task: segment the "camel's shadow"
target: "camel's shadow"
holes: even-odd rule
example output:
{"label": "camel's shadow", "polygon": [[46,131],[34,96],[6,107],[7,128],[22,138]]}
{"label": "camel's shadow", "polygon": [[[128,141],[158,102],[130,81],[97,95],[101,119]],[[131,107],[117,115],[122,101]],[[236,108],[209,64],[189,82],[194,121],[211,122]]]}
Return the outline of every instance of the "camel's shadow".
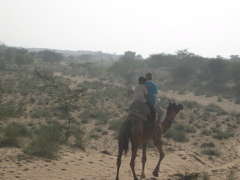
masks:
{"label": "camel's shadow", "polygon": [[149,177],[151,178],[144,178],[139,180],[158,180],[158,179],[154,177]]}

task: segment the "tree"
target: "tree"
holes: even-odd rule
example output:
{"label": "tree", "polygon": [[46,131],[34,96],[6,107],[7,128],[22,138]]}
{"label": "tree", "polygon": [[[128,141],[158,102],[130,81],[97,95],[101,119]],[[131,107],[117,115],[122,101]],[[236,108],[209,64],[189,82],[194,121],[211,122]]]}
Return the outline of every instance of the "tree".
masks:
{"label": "tree", "polygon": [[17,67],[21,67],[22,65],[29,64],[33,62],[33,57],[31,55],[27,55],[26,53],[26,55],[22,54],[16,54],[14,58],[15,63],[19,66]]}
{"label": "tree", "polygon": [[3,53],[0,52],[0,69],[4,69],[6,65],[5,64]]}
{"label": "tree", "polygon": [[18,67],[20,67],[24,62],[24,55],[18,54],[16,56],[15,54],[14,60]]}
{"label": "tree", "polygon": [[90,54],[83,54],[79,56],[78,55],[78,59],[82,60],[83,61],[88,61],[92,60],[92,55]]}
{"label": "tree", "polygon": [[180,63],[179,65],[172,69],[172,71],[171,71],[173,76],[175,77],[173,78],[180,79],[178,78],[187,79],[192,76],[195,71],[193,67],[191,66],[189,65],[191,64],[186,63],[182,62],[184,63]]}
{"label": "tree", "polygon": [[47,50],[43,50],[45,51],[40,51],[38,54],[44,61],[53,63],[57,63],[63,59],[64,57],[62,54]]}
{"label": "tree", "polygon": [[193,53],[191,53],[186,49],[182,49],[184,50],[178,50],[176,53],[177,57],[180,58],[188,57],[197,56]]}
{"label": "tree", "polygon": [[236,61],[240,61],[240,59],[239,55],[231,55],[230,58],[230,60]]}
{"label": "tree", "polygon": [[126,51],[122,57],[119,59],[125,61],[130,61],[135,59],[135,57],[136,53],[131,51]]}
{"label": "tree", "polygon": [[172,67],[176,64],[177,60],[176,55],[167,54],[163,53],[159,54],[154,54],[150,55],[150,57],[148,58],[146,62],[148,66],[149,67],[153,68],[166,67]]}
{"label": "tree", "polygon": [[226,69],[226,65],[227,65],[225,60],[221,59],[212,59],[214,60],[210,60],[206,66],[207,69],[206,69],[208,72],[208,74],[213,75],[219,74],[220,73],[224,73]]}
{"label": "tree", "polygon": [[221,88],[221,91],[223,85],[227,80],[226,72],[227,68],[227,64],[226,60],[221,59],[217,58],[219,59],[214,59],[209,61],[204,68],[205,68],[204,72],[206,77],[210,80],[210,85],[212,86],[216,86]]}
{"label": "tree", "polygon": [[231,79],[238,85],[240,85],[240,61],[230,61],[232,62],[228,62],[230,63],[227,70],[228,70],[228,73]]}
{"label": "tree", "polygon": [[36,76],[42,80],[43,85],[42,87],[44,91],[48,91],[49,94],[54,101],[58,104],[61,111],[66,114],[67,124],[66,130],[65,137],[67,141],[70,135],[70,127],[71,123],[74,118],[70,113],[79,108],[78,107],[74,102],[76,102],[80,97],[80,93],[81,93],[85,92],[83,88],[79,89],[71,89],[69,83],[65,82],[62,80],[58,79],[52,75],[45,75],[36,69],[35,68],[35,72]]}

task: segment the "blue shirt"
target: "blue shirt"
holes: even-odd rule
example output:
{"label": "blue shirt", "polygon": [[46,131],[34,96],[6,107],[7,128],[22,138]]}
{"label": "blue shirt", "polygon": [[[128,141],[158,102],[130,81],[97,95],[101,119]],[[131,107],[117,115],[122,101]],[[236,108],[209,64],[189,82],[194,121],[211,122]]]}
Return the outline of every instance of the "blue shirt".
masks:
{"label": "blue shirt", "polygon": [[146,85],[148,93],[148,97],[152,105],[153,104],[154,105],[156,103],[155,98],[153,95],[155,94],[159,94],[158,93],[157,85],[153,82],[149,80],[146,82]]}

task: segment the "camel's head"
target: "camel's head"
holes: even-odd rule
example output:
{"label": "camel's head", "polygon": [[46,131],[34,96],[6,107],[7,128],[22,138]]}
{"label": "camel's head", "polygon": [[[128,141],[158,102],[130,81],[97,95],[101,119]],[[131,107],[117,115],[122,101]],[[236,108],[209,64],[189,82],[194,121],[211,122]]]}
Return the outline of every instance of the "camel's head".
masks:
{"label": "camel's head", "polygon": [[[180,111],[181,110],[185,109],[184,108],[182,104],[177,104],[174,102],[169,102],[169,104],[167,108],[165,120],[160,123],[164,126],[162,126],[163,128],[163,133],[166,133],[169,128],[171,127],[171,123],[174,121],[175,117]],[[167,125],[166,123],[167,121]]]}
{"label": "camel's head", "polygon": [[174,103],[176,102],[169,102],[168,108],[167,109],[167,113],[172,113],[176,114],[180,112],[179,111],[184,109],[183,105],[179,103],[179,104]]}

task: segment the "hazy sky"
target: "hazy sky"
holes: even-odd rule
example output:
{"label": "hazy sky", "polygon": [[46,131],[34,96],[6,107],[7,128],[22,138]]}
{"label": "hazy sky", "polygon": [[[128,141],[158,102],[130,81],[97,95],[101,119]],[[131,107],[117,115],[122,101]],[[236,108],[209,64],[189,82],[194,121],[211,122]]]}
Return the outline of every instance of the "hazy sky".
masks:
{"label": "hazy sky", "polygon": [[0,0],[0,40],[9,46],[14,46],[28,48],[47,48],[67,50],[86,50],[99,51],[111,53],[122,54],[126,51],[134,51],[144,57],[157,53],[169,53],[173,54],[178,50],[188,49],[188,51],[204,57],[215,57],[218,55],[225,57],[232,55],[240,55],[240,0]]}

